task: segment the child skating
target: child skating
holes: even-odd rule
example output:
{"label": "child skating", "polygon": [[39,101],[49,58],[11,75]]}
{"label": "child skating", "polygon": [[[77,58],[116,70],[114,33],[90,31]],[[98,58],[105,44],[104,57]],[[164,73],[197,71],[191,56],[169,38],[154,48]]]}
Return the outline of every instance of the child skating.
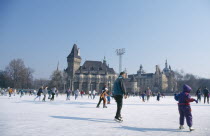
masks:
{"label": "child skating", "polygon": [[183,88],[183,92],[179,94],[175,94],[175,99],[179,102],[178,105],[179,112],[180,116],[180,125],[179,129],[184,129],[184,120],[186,117],[187,124],[190,130],[190,131],[194,131],[194,128],[192,128],[192,116],[190,102],[194,102],[194,100],[197,104],[198,102],[198,101],[192,98],[191,98],[190,94],[191,90],[192,90],[190,86],[186,85],[184,85]]}
{"label": "child skating", "polygon": [[96,108],[99,108],[101,102],[103,99],[103,108],[107,108],[106,103],[106,96],[110,96],[107,94],[108,89],[106,87],[102,93],[101,93],[99,101]]}

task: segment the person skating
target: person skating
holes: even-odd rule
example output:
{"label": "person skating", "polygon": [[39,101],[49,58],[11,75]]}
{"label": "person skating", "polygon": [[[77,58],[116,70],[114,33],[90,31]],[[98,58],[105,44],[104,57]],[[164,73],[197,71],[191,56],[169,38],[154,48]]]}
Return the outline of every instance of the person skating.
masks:
{"label": "person skating", "polygon": [[83,95],[86,93],[83,91],[81,91],[81,98],[83,98]]}
{"label": "person skating", "polygon": [[70,98],[71,92],[72,92],[70,88],[67,90],[66,91],[67,96],[66,101],[70,100]]}
{"label": "person skating", "polygon": [[201,102],[201,94],[202,96],[201,92],[201,88],[198,88],[197,92],[196,90],[197,101]]}
{"label": "person skating", "polygon": [[91,93],[93,99],[95,99],[96,93],[96,91],[94,89]]}
{"label": "person skating", "polygon": [[121,72],[119,77],[115,80],[113,90],[113,96],[117,104],[117,110],[115,118],[115,121],[120,122],[124,121],[122,120],[121,111],[123,103],[123,95],[125,99],[127,98],[125,85],[124,82],[125,77],[126,79],[126,74],[125,72]]}
{"label": "person skating", "polygon": [[192,128],[192,116],[190,102],[194,102],[194,100],[197,104],[198,102],[198,101],[192,98],[191,99],[190,93],[192,89],[191,88],[191,87],[185,84],[183,87],[183,92],[177,95],[176,93],[175,95],[175,99],[179,102],[178,105],[178,106],[180,117],[179,121],[180,125],[179,129],[184,129],[184,120],[186,117],[187,124],[191,132],[192,130],[193,132],[194,128]]}
{"label": "person skating", "polygon": [[52,88],[51,94],[52,96],[50,100],[53,101],[54,101],[54,98],[56,90],[57,90],[55,86]]}
{"label": "person skating", "polygon": [[107,95],[108,93],[107,100],[107,104],[111,104],[111,91],[108,90]]}
{"label": "person skating", "polygon": [[147,99],[148,102],[150,98],[150,97],[152,93],[152,92],[149,87],[148,87],[146,91]]}
{"label": "person skating", "polygon": [[45,101],[46,97],[46,96],[48,92],[48,87],[46,86],[43,90],[43,94],[44,96],[42,101],[45,102],[46,100]]}
{"label": "person skating", "polygon": [[33,100],[35,101],[38,97],[40,102],[41,97],[41,94],[43,90],[43,87],[42,87],[38,90],[37,95],[37,97]]}
{"label": "person skating", "polygon": [[142,97],[142,101],[145,102],[145,94],[146,96],[145,92],[142,92],[141,97]]}
{"label": "person skating", "polygon": [[208,104],[209,104],[209,91],[206,86],[204,90],[203,89],[204,99],[204,104],[206,103],[206,99]]}
{"label": "person skating", "polygon": [[107,92],[108,90],[106,87],[100,95],[99,101],[97,105],[97,108],[101,107],[100,106],[101,101],[103,100],[103,108],[107,108],[106,103],[106,96],[108,96]]}
{"label": "person skating", "polygon": [[20,96],[21,99],[24,94],[24,92],[21,88],[21,90],[19,90]]}
{"label": "person skating", "polygon": [[13,89],[11,88],[9,88],[8,93],[9,91],[9,96],[10,98],[13,92]]}
{"label": "person skating", "polygon": [[88,93],[88,99],[91,98],[92,100],[92,95],[90,94],[92,94],[90,90]]}
{"label": "person skating", "polygon": [[157,94],[157,101],[161,101],[160,100],[161,95],[159,91]]}
{"label": "person skating", "polygon": [[79,93],[79,89],[78,89],[74,91],[75,99],[75,101],[78,97],[80,92]]}

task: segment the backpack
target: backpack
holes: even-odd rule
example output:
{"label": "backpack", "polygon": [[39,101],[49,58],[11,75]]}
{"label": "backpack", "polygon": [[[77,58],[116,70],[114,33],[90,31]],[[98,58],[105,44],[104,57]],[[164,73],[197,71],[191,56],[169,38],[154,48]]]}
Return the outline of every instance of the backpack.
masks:
{"label": "backpack", "polygon": [[174,99],[177,101],[179,101],[179,98],[180,94],[174,94]]}

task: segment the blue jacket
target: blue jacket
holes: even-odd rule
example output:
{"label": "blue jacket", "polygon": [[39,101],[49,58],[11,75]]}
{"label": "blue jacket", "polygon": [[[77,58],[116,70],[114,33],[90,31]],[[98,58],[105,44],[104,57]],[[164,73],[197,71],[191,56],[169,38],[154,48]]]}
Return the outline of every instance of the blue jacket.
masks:
{"label": "blue jacket", "polygon": [[115,80],[113,88],[113,96],[118,95],[125,95],[126,94],[126,90],[124,82],[124,78],[121,76],[120,76]]}

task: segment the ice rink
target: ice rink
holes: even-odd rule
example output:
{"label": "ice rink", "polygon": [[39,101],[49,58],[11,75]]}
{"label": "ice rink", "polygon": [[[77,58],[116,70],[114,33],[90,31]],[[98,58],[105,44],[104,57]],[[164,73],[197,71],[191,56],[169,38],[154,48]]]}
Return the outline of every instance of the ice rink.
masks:
{"label": "ice rink", "polygon": [[19,95],[8,99],[8,96],[0,96],[0,136],[189,136],[210,136],[210,105],[198,104],[193,103],[192,105],[194,128],[197,129],[193,132],[190,132],[185,122],[185,130],[178,130],[179,124],[179,114],[177,108],[177,102],[171,97],[162,98],[160,102],[156,102],[156,97],[151,98],[150,102],[143,103],[138,97],[131,97],[128,99],[124,100],[124,104],[122,112],[124,119],[124,123],[117,123],[113,120],[116,112],[116,105],[113,99],[107,109],[101,108],[97,109],[96,106],[99,97],[93,100],[86,97],[82,98],[80,97],[75,101],[72,96],[70,101],[65,101],[66,97],[65,95],[61,96],[55,97],[55,101],[51,102],[46,102],[32,101],[36,96],[23,96],[20,100]]}

